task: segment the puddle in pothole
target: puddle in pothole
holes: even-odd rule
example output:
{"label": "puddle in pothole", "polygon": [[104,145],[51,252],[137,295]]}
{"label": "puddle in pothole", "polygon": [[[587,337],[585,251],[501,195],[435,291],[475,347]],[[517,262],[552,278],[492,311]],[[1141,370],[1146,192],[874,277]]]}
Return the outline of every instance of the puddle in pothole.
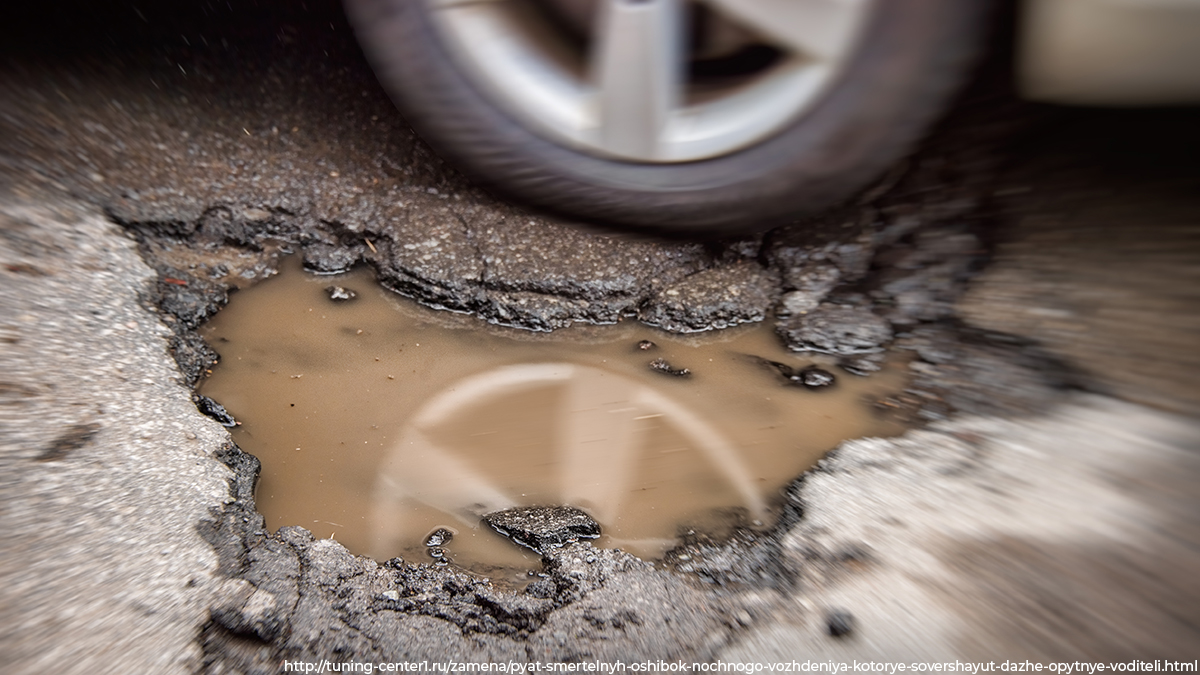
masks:
{"label": "puddle in pothole", "polygon": [[[299,524],[318,537],[333,537],[354,552],[383,560],[399,555],[412,562],[432,561],[424,539],[439,526],[455,533],[445,549],[453,564],[513,582],[539,566],[539,558],[480,523],[482,513],[515,505],[571,504],[585,509],[601,523],[604,534],[596,543],[655,559],[672,546],[679,528],[717,523],[719,514],[748,513],[747,520],[769,521],[778,491],[843,439],[897,433],[900,427],[873,414],[866,400],[899,389],[904,370],[894,366],[866,379],[832,368],[837,384],[817,391],[787,385],[778,371],[753,356],[802,368],[812,362],[784,351],[768,324],[688,336],[671,335],[631,321],[612,326],[585,326],[544,334],[489,326],[475,318],[427,309],[379,287],[367,269],[340,276],[311,276],[289,259],[278,276],[240,292],[202,330],[223,358],[200,392],[221,402],[242,424],[232,431],[238,444],[263,462],[256,502],[270,529]],[[357,292],[354,300],[335,303],[324,290],[334,284]],[[680,378],[650,368],[656,358],[692,372]],[[651,350],[638,347],[644,339],[656,344]]]}

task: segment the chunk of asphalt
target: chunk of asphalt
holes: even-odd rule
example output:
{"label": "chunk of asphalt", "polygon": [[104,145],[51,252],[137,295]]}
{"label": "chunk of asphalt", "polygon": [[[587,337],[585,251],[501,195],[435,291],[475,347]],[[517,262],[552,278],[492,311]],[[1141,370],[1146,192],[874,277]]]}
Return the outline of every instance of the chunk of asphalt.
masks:
{"label": "chunk of asphalt", "polygon": [[662,358],[658,358],[650,362],[649,366],[652,370],[677,377],[691,377],[691,370],[687,368],[675,368],[669,362]]}
{"label": "chunk of asphalt", "polygon": [[779,283],[777,275],[752,262],[741,262],[736,264],[709,269],[687,277],[667,286],[647,300],[638,310],[638,317],[642,322],[674,332],[695,332],[761,321],[779,297]]}
{"label": "chunk of asphalt", "polygon": [[818,308],[806,314],[794,315],[780,321],[776,329],[792,351],[808,351],[839,355],[850,355],[882,351],[884,345],[892,339],[893,332],[889,323],[866,307],[822,303]]}
{"label": "chunk of asphalt", "polygon": [[841,280],[841,271],[831,264],[822,263],[807,265],[803,267],[784,270],[784,283],[794,289],[782,295],[781,313],[790,314],[802,314],[815,310]]}
{"label": "chunk of asphalt", "polygon": [[193,394],[193,399],[199,411],[204,414],[215,420],[224,426],[232,428],[239,424],[236,420],[221,404],[206,396],[197,394]]}
{"label": "chunk of asphalt", "polygon": [[809,389],[813,389],[829,387],[833,386],[836,381],[835,375],[825,370],[815,367],[810,367],[802,370],[798,373],[798,383]]}
{"label": "chunk of asphalt", "polygon": [[441,547],[448,543],[453,537],[453,532],[445,528],[437,528],[427,536],[424,543],[428,547]]}
{"label": "chunk of asphalt", "polygon": [[601,535],[600,525],[586,513],[578,508],[567,506],[536,506],[532,507],[516,507],[484,515],[484,521],[496,530],[519,544],[543,554],[550,550],[583,539],[595,539]]}
{"label": "chunk of asphalt", "polygon": [[325,291],[330,300],[337,302],[347,302],[357,298],[357,292],[351,289],[336,285],[332,285],[325,288]]}

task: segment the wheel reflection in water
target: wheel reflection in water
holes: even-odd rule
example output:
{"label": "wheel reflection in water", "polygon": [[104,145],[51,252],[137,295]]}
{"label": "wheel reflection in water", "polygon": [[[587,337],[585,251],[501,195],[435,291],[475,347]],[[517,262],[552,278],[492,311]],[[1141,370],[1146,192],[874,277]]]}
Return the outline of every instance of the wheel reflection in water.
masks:
{"label": "wheel reflection in water", "polygon": [[[568,504],[584,508],[603,525],[608,543],[646,554],[660,554],[673,542],[676,525],[701,512],[736,506],[745,509],[752,521],[766,519],[766,507],[751,474],[727,439],[693,412],[649,386],[603,370],[566,363],[508,365],[467,379],[445,390],[419,410],[383,460],[372,506],[372,548],[382,552],[422,535],[403,514],[402,501],[413,500],[457,518],[461,525],[474,528],[485,513],[535,502],[529,494],[544,495],[550,504]],[[530,390],[551,387],[557,395],[557,411],[528,411],[527,424],[548,416],[554,431],[553,456],[540,466],[519,466],[503,480],[477,470],[472,455],[494,453],[495,447],[457,448],[437,442],[437,429],[471,424],[470,411]],[[681,436],[690,454],[682,460],[696,465],[697,459],[712,476],[689,486],[658,476],[675,493],[651,514],[623,508],[639,488],[634,472],[641,455],[663,451],[649,443],[651,431],[664,426]],[[725,489],[698,489],[716,485]]]}

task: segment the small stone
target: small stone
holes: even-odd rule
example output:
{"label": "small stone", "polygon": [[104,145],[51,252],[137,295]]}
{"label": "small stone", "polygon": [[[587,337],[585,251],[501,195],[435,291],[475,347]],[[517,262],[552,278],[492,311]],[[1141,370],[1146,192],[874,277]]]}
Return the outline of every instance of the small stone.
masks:
{"label": "small stone", "polygon": [[568,506],[536,507],[516,507],[487,514],[483,518],[486,523],[515,542],[541,553],[580,539],[594,539],[600,536],[601,529],[598,523],[582,510]]}
{"label": "small stone", "polygon": [[193,400],[199,411],[217,421],[225,427],[234,427],[240,425],[233,416],[229,414],[223,406],[212,399],[208,397],[197,394],[193,396]]}
{"label": "small stone", "polygon": [[652,370],[678,377],[690,377],[691,371],[686,368],[677,369],[672,367],[671,364],[664,359],[658,358],[648,364]]}
{"label": "small stone", "polygon": [[336,302],[346,302],[357,298],[357,292],[351,289],[335,285],[324,288],[330,299]]}
{"label": "small stone", "polygon": [[394,590],[389,590],[382,593],[382,596],[390,600],[397,601],[400,599],[399,591]]}
{"label": "small stone", "polygon": [[852,633],[855,628],[855,620],[852,614],[848,612],[840,610],[836,610],[828,613],[826,618],[829,634],[834,637],[843,637]]}
{"label": "small stone", "polygon": [[637,343],[637,348],[642,351],[647,351],[656,348],[657,344],[649,340],[642,340]]}
{"label": "small stone", "polygon": [[834,385],[836,380],[833,374],[820,368],[812,367],[801,370],[799,374],[799,382],[804,386],[811,389],[828,387]]}
{"label": "small stone", "polygon": [[440,560],[445,558],[446,552],[444,548],[438,547],[430,547],[428,550],[429,555],[433,558]]}
{"label": "small stone", "polygon": [[424,544],[428,547],[437,547],[442,546],[449,542],[453,537],[453,532],[445,528],[437,528],[426,537]]}

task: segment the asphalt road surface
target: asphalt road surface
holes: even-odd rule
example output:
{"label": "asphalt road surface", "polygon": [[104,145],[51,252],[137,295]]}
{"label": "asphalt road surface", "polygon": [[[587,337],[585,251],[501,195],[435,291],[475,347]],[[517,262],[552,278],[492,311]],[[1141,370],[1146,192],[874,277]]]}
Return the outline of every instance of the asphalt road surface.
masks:
{"label": "asphalt road surface", "polygon": [[[0,73],[0,538],[0,658],[7,672],[278,672],[283,660],[745,661],[876,660],[1192,661],[1200,656],[1200,423],[1200,355],[1200,117],[1195,110],[1135,111],[1068,110],[1022,103],[1007,93],[1000,54],[984,68],[948,117],[878,193],[831,215],[740,241],[664,241],[617,236],[497,201],[448,168],[405,126],[365,65],[336,3],[63,3],[9,10]],[[329,271],[364,262],[393,290],[490,321],[540,330],[622,317],[693,329],[768,318],[791,303],[810,303],[881,324],[888,350],[912,355],[913,386],[887,405],[925,425],[897,439],[849,441],[787,492],[787,524],[762,541],[695,546],[659,565],[579,544],[550,555],[538,593],[508,594],[467,575],[423,566],[378,564],[295,529],[265,532],[252,502],[254,461],[232,447],[225,429],[195,408],[190,390],[210,358],[192,330],[221,305],[226,289],[197,270],[224,263],[249,278],[273,271],[273,240],[300,251],[310,268]],[[785,339],[812,337],[784,320]]]}

